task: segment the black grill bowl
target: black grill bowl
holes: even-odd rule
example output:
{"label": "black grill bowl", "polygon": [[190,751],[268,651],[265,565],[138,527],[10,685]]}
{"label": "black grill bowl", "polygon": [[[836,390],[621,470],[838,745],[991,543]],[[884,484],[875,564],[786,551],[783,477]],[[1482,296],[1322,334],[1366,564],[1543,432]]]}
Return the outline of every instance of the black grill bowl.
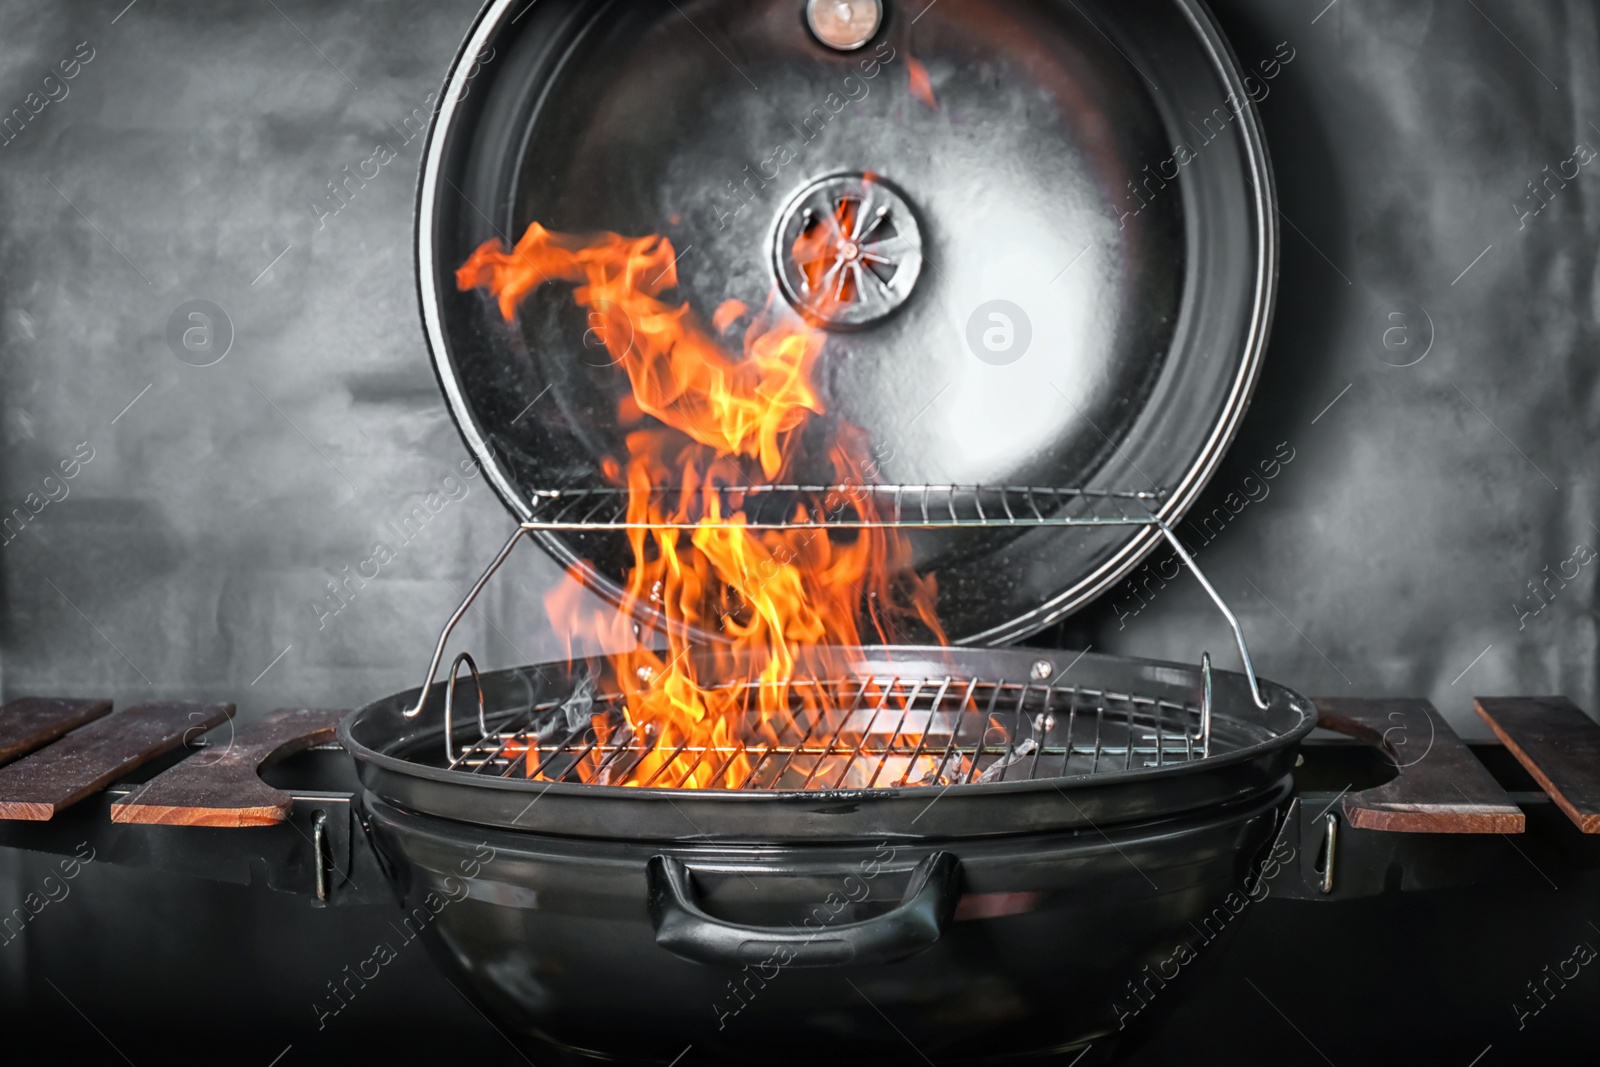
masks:
{"label": "black grill bowl", "polygon": [[[1262,795],[1190,815],[1110,828],[914,843],[868,840],[854,846],[665,845],[565,838],[464,826],[367,798],[367,823],[408,911],[407,937],[417,930],[442,969],[542,1065],[555,1056],[665,1065],[689,1047],[696,1063],[798,1065],[987,1063],[1071,1053],[1093,1044],[1082,1064],[1109,1062],[1167,1012],[1220,953],[1240,914],[1271,887],[1257,878],[1289,789],[1286,781]],[[811,920],[820,944],[850,920],[885,911],[898,903],[913,868],[937,853],[955,856],[954,908],[931,947],[888,963],[835,960],[819,967],[788,963],[773,939]],[[660,945],[651,905],[651,865],[675,858],[688,871],[699,906],[719,919],[771,928],[719,963],[685,958]]]}
{"label": "black grill bowl", "polygon": [[[1081,1063],[1103,1062],[1164,1012],[1219,952],[1236,916],[1271,886],[1258,876],[1290,793],[1295,747],[1316,722],[1310,703],[1280,686],[1261,683],[1270,709],[1258,711],[1240,674],[1213,672],[1212,756],[1191,761],[1067,776],[839,792],[642,789],[497,777],[444,766],[440,685],[416,720],[403,718],[415,690],[364,707],[341,726],[341,740],[358,761],[366,825],[408,912],[405,935],[423,938],[447,973],[505,1028],[542,1054],[667,1064],[691,1045],[696,1062],[798,1064],[993,1062],[1093,1048]],[[1203,673],[1193,666],[1034,650],[870,648],[842,652],[859,674],[1013,680],[1106,700],[1133,694],[1190,710],[1201,700]],[[573,684],[565,667],[501,671],[483,676],[488,722],[496,731]],[[474,714],[459,716],[457,751],[479,733]]]}
{"label": "black grill bowl", "polygon": [[[1216,670],[1212,757],[1156,768],[1113,769],[1109,759],[1096,774],[928,787],[783,792],[625,788],[468,773],[443,766],[442,720],[445,685],[436,683],[417,719],[402,715],[417,702],[418,689],[407,690],[362,708],[341,725],[341,742],[355,757],[363,785],[377,797],[402,808],[468,824],[578,837],[671,843],[694,835],[718,843],[855,843],[867,839],[926,840],[1101,827],[1156,819],[1271,791],[1290,771],[1296,743],[1315,726],[1315,711],[1306,699],[1270,682],[1260,683],[1270,709],[1256,710],[1243,675]],[[1054,650],[895,647],[836,650],[848,675],[880,678],[977,679],[1045,690],[1126,697],[1193,709],[1199,706],[1204,681],[1197,666]],[[492,672],[482,678],[491,729],[526,716],[530,707],[565,697],[575,683],[566,667],[548,665]],[[458,750],[479,735],[471,682],[465,681],[454,733]],[[1032,681],[1043,663],[1049,681]],[[1092,740],[1080,725],[1074,737]]]}

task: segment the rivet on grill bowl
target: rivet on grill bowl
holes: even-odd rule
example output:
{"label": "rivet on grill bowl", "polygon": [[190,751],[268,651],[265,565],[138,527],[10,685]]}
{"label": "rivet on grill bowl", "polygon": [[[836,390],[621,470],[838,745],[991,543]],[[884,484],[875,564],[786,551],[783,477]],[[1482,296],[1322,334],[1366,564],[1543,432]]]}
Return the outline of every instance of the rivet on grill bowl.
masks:
{"label": "rivet on grill bowl", "polygon": [[806,7],[806,20],[811,31],[821,43],[840,51],[851,51],[861,48],[875,35],[882,22],[883,13],[881,0],[808,0]]}
{"label": "rivet on grill bowl", "polygon": [[1051,677],[1054,671],[1053,664],[1045,660],[1038,660],[1033,663],[1030,670],[1031,677],[1035,680],[1042,681]]}

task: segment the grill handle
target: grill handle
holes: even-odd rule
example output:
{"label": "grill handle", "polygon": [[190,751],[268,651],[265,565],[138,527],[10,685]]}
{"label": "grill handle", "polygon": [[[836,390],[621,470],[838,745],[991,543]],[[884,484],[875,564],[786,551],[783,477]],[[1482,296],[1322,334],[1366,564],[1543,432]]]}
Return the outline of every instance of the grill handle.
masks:
{"label": "grill handle", "polygon": [[929,855],[915,867],[899,904],[885,914],[863,921],[833,925],[768,927],[732,923],[709,915],[697,903],[688,868],[677,859],[659,855],[648,861],[649,908],[659,946],[682,958],[716,966],[826,967],[885,964],[926,950],[940,938],[953,912],[959,889],[959,863],[954,853],[940,852]]}

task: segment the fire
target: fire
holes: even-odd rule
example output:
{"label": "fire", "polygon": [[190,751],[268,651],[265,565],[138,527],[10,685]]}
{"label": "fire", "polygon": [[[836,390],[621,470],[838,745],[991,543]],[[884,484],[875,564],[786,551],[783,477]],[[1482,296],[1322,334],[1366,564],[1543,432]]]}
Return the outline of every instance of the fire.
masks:
{"label": "fire", "polygon": [[846,198],[837,205],[834,221],[836,227],[825,224],[812,226],[797,237],[791,250],[792,257],[800,266],[810,292],[820,295],[816,302],[846,304],[856,299],[854,276],[848,271],[837,271],[838,285],[832,292],[823,292],[824,281],[837,270],[840,260],[840,253],[835,234],[854,234],[861,201]]}
{"label": "fire", "polygon": [[929,74],[925,65],[914,57],[907,55],[907,65],[909,76],[909,88],[912,94],[931,108],[937,109],[938,105]]}
{"label": "fire", "polygon": [[731,326],[748,312],[748,307],[743,302],[736,299],[729,299],[720,304],[713,316],[713,330],[719,334],[726,333]]}
{"label": "fire", "polygon": [[632,239],[606,233],[588,244],[549,231],[535,221],[509,254],[494,240],[480,247],[456,273],[459,288],[481,287],[496,295],[502,316],[511,322],[518,303],[539,284],[554,281],[580,283],[573,295],[578,304],[590,310],[589,324],[629,373],[634,408],[622,405],[625,422],[646,413],[721,456],[757,459],[766,478],[774,479],[784,463],[780,439],[802,423],[806,413],[822,410],[809,381],[810,367],[822,347],[822,338],[799,322],[774,328],[746,341],[746,360],[734,361],[694,323],[688,305],[671,306],[656,297],[678,283],[672,242],[658,235]]}
{"label": "fire", "polygon": [[[660,298],[678,282],[672,241],[659,235],[631,238],[608,233],[585,239],[554,233],[534,222],[510,252],[494,240],[478,248],[456,274],[459,288],[487,290],[508,322],[521,301],[541,284],[563,281],[629,379],[630,391],[619,403],[619,422],[628,429],[626,458],[602,463],[603,476],[626,491],[631,559],[622,614],[580,620],[576,581],[547,598],[547,609],[559,630],[628,650],[609,653],[606,683],[625,697],[625,721],[594,715],[597,754],[608,740],[644,746],[649,751],[616,782],[594,756],[577,770],[583,780],[641,786],[684,750],[702,753],[688,772],[659,783],[688,788],[738,787],[753,771],[751,751],[796,740],[819,720],[836,730],[848,724],[833,718],[845,696],[810,680],[840,676],[831,648],[862,644],[866,633],[887,644],[917,621],[941,644],[945,638],[934,612],[936,583],[913,572],[909,545],[897,529],[871,528],[842,532],[818,526],[752,531],[735,487],[786,482],[802,457],[802,427],[827,409],[813,376],[827,336],[776,299],[753,315],[736,358],[703,330],[690,307]],[[835,483],[854,486],[872,481],[865,432],[845,424],[826,445]],[[870,521],[875,515],[871,494],[841,493],[825,499],[795,499],[794,518],[848,512]],[[829,262],[818,245],[829,227],[813,226],[792,249],[815,285]],[[660,617],[668,646],[659,652],[632,642],[628,620],[635,612]],[[720,334],[750,309],[728,300],[713,319]],[[922,765],[895,764],[913,785],[935,770],[933,755]],[[722,632],[727,644],[691,646],[691,629]],[[837,220],[848,234],[855,202],[844,202]],[[525,756],[530,777],[541,774],[532,748]],[[918,733],[897,730],[901,745],[916,745]],[[817,300],[850,300],[853,293],[823,293]]]}

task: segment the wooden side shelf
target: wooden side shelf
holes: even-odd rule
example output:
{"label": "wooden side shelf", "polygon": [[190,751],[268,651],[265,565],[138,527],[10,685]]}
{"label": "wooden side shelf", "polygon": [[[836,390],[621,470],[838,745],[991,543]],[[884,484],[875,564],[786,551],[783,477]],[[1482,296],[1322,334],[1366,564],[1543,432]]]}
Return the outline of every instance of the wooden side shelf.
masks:
{"label": "wooden side shelf", "polygon": [[127,772],[177,747],[186,740],[233,716],[234,705],[158,702],[143,704],[90,722],[51,744],[0,769],[0,819],[47,821],[61,810],[102,789]]}
{"label": "wooden side shelf", "polygon": [[25,697],[6,703],[0,710],[0,764],[4,764],[33,750],[84,724],[108,714],[113,706],[110,700],[89,700],[31,697]]}
{"label": "wooden side shelf", "polygon": [[1349,825],[1362,829],[1422,833],[1524,833],[1525,815],[1427,700],[1412,698],[1359,699],[1345,698],[1317,698],[1320,726],[1378,745],[1398,767],[1398,778],[1381,786],[1346,795],[1341,804]]}
{"label": "wooden side shelf", "polygon": [[167,770],[110,808],[113,822],[224,827],[269,826],[286,820],[292,805],[292,795],[267,785],[257,774],[262,765],[317,744],[333,740],[337,725],[349,709],[282,709],[263,719],[238,728],[236,733],[220,728],[208,736],[208,749]]}
{"label": "wooden side shelf", "polygon": [[1474,702],[1477,713],[1563,811],[1586,834],[1600,833],[1600,727],[1566,697],[1477,697]]}

